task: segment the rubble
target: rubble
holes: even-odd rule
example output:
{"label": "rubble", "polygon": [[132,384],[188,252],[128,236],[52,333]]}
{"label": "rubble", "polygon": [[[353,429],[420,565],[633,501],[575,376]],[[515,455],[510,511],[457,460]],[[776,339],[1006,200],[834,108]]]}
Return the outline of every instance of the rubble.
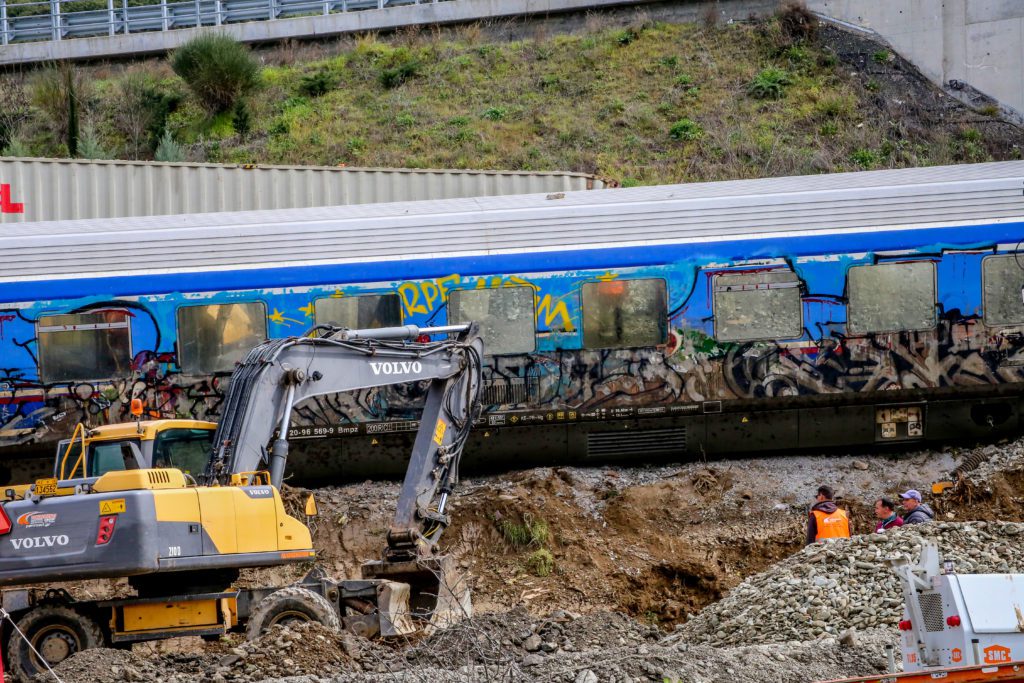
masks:
{"label": "rubble", "polygon": [[[82,652],[56,668],[66,683],[113,683],[146,679],[166,683],[283,680],[299,683],[386,681],[503,681],[728,683],[802,683],[883,672],[886,646],[896,643],[903,602],[900,587],[884,559],[898,555],[917,556],[922,538],[933,538],[961,572],[1024,571],[1024,549],[1015,541],[1024,531],[1024,505],[1018,492],[1024,465],[1024,442],[906,453],[779,457],[636,467],[617,466],[544,468],[465,480],[452,498],[453,523],[444,540],[472,585],[476,616],[427,636],[376,642],[334,633],[314,624],[281,625],[250,644],[233,635],[217,643],[194,642],[176,653],[153,647]],[[313,521],[320,562],[334,576],[358,576],[361,562],[380,555],[380,531],[389,524],[397,482],[367,482],[316,490],[321,515]],[[873,528],[870,506],[875,497],[917,487],[944,520],[802,549],[807,504],[820,483],[833,484],[858,529]],[[516,547],[503,537],[496,520],[544,520],[555,569],[548,576],[532,574],[525,559],[537,546]],[[305,569],[277,568],[247,571],[242,580],[257,585],[278,585],[300,578]],[[966,463],[963,485],[939,498],[929,495],[930,486]],[[300,505],[306,496],[299,490],[285,492],[290,504]]]}
{"label": "rubble", "polygon": [[1024,573],[1024,549],[1017,538],[1024,530],[1021,523],[975,522],[971,523],[933,523],[903,527],[880,534],[870,534],[807,547],[766,571],[746,579],[725,597],[683,625],[674,636],[678,640],[717,646],[756,643],[806,641],[827,636],[837,637],[850,629],[894,628],[903,615],[903,595],[898,581],[885,559],[904,556],[917,560],[923,538],[937,541],[943,559],[952,559],[959,573]]}

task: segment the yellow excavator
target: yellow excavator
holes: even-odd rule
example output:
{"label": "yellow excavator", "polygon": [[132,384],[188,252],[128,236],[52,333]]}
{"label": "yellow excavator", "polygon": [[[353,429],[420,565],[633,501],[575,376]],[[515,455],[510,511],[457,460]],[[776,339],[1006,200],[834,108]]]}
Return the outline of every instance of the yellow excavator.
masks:
{"label": "yellow excavator", "polygon": [[[403,634],[468,613],[469,593],[454,580],[450,559],[438,553],[437,542],[450,520],[446,504],[456,482],[463,447],[478,413],[483,346],[476,324],[423,328],[412,326],[355,331],[319,326],[303,337],[270,340],[254,348],[233,372],[218,424],[187,420],[153,420],[79,430],[58,449],[53,477],[6,489],[0,505],[0,587],[0,605],[9,617],[2,625],[6,670],[26,680],[83,649],[190,635],[216,638],[236,629],[254,637],[274,624],[292,620],[312,620],[367,636]],[[287,513],[279,493],[286,466],[292,408],[309,397],[410,381],[428,383],[420,425],[381,559],[364,564],[361,580],[333,580],[315,567],[298,585],[252,589],[234,588],[241,568],[312,562],[316,555],[307,525]],[[91,578],[127,578],[133,596],[110,600],[80,600],[54,583]],[[315,515],[315,501],[310,495],[304,512]]]}

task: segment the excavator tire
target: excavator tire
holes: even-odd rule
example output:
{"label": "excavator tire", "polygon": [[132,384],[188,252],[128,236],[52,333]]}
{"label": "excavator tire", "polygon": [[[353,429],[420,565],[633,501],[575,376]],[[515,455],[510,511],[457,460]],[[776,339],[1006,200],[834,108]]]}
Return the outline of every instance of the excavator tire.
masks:
{"label": "excavator tire", "polygon": [[254,640],[274,625],[300,621],[315,621],[336,632],[341,630],[340,619],[338,613],[326,598],[315,592],[300,586],[291,586],[275,591],[259,602],[249,618],[246,630],[247,640]]}
{"label": "excavator tire", "polygon": [[[52,667],[76,653],[87,649],[105,647],[105,638],[98,624],[90,618],[68,607],[52,605],[44,605],[32,609],[17,622],[17,626],[35,649]],[[8,672],[15,680],[28,682],[35,675],[48,672],[46,666],[16,631],[11,629],[6,648]]]}

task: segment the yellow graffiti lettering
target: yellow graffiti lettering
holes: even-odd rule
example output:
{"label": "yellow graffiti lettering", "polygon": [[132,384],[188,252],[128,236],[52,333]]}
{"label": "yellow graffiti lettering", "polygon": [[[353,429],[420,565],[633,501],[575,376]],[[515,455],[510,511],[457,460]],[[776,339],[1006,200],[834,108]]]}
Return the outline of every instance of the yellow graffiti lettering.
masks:
{"label": "yellow graffiti lettering", "polygon": [[[565,301],[559,300],[553,304],[551,294],[545,294],[543,298],[537,297],[536,306],[536,312],[538,327],[551,329],[554,331],[573,332],[575,329]],[[553,321],[561,321],[558,325],[552,326]]]}
{"label": "yellow graffiti lettering", "polygon": [[457,286],[461,281],[461,276],[457,274],[453,274],[436,280],[436,284],[438,288],[440,295],[442,301],[447,301],[447,296],[451,286]]}
{"label": "yellow graffiti lettering", "polygon": [[417,303],[420,297],[420,291],[415,282],[404,282],[398,286],[398,292],[402,300],[406,315],[410,315],[418,313],[426,314],[428,311],[426,307]]}
{"label": "yellow graffiti lettering", "polygon": [[438,286],[433,281],[423,281],[420,286],[423,293],[426,307],[429,310],[433,310],[435,302],[440,298],[440,294]]}

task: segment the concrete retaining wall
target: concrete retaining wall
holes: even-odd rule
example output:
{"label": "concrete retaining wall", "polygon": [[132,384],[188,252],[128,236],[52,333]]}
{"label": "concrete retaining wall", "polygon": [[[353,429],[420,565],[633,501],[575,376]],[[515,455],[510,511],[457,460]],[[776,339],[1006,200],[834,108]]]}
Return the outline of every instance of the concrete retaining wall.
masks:
{"label": "concrete retaining wall", "polygon": [[1024,0],[808,0],[808,6],[816,12],[873,31],[932,80],[954,94],[960,94],[959,84],[964,83],[997,100],[1017,118],[1024,116]]}

